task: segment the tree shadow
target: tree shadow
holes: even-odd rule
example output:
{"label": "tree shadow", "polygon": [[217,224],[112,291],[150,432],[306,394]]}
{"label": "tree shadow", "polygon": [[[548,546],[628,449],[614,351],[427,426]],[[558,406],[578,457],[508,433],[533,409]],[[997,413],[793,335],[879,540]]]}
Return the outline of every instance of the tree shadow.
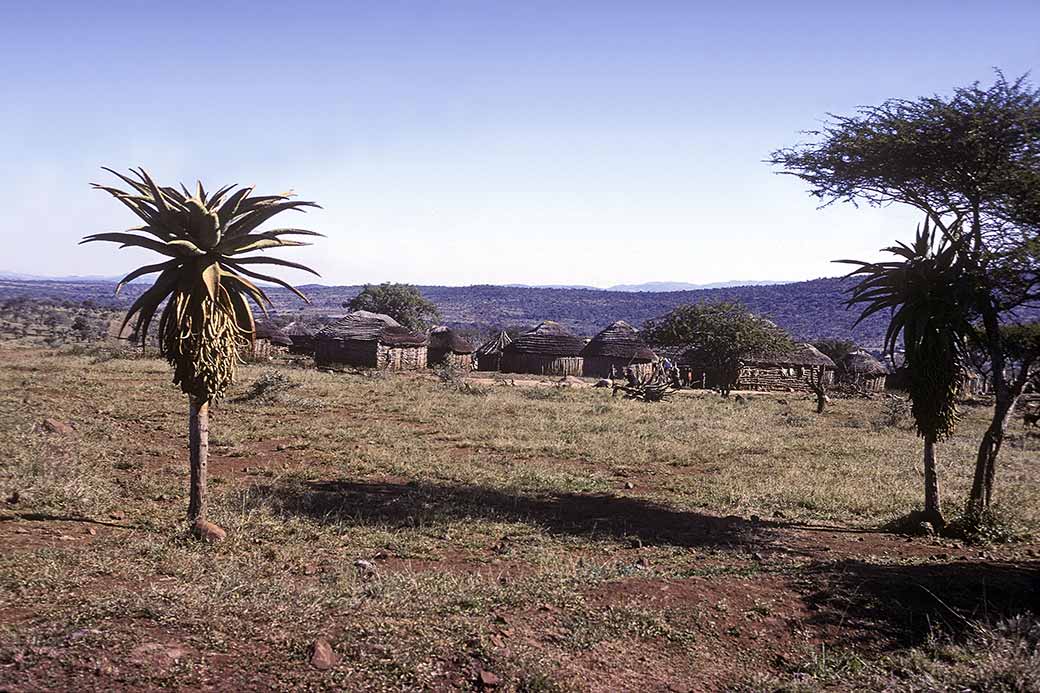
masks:
{"label": "tree shadow", "polygon": [[246,503],[263,505],[281,513],[308,517],[322,522],[352,526],[387,525],[398,527],[415,527],[447,521],[473,519],[496,522],[520,522],[542,527],[551,533],[624,539],[646,546],[710,547],[759,546],[767,544],[772,532],[736,516],[718,517],[675,509],[643,499],[603,494],[546,493],[532,494],[516,493],[485,486],[424,482],[376,482],[339,480],[251,487]]}
{"label": "tree shadow", "polygon": [[811,585],[805,600],[813,614],[810,621],[835,633],[837,640],[847,645],[876,646],[881,641],[900,648],[918,645],[938,631],[954,637],[965,635],[978,622],[989,623],[1021,613],[1040,614],[1040,561],[1008,562],[957,561],[946,563],[883,565],[856,560],[845,560],[834,563],[818,564],[799,576]]}

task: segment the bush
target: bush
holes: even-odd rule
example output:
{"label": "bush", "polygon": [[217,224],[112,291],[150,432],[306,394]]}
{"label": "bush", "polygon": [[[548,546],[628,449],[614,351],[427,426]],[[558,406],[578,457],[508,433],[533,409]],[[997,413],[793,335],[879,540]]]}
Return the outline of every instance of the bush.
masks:
{"label": "bush", "polygon": [[273,370],[268,370],[261,373],[259,377],[251,383],[247,392],[232,401],[238,402],[257,401],[266,403],[280,401],[288,391],[300,385],[284,373]]}

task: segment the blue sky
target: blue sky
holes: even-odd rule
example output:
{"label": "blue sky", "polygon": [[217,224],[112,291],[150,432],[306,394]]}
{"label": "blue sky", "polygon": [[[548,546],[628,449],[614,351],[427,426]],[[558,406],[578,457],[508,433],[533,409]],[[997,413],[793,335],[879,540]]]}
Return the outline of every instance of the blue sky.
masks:
{"label": "blue sky", "polygon": [[320,270],[326,283],[401,281],[428,284],[517,283],[613,284],[660,280],[801,279],[840,274],[831,259],[876,257],[878,248],[911,234],[918,217],[908,210],[834,207],[819,211],[798,180],[776,175],[762,160],[774,149],[797,142],[829,112],[842,113],[892,97],[916,97],[991,78],[995,65],[1012,77],[1035,68],[1040,57],[1040,2],[542,2],[116,3],[17,3],[0,0],[0,196],[0,231],[5,249],[0,269],[37,274],[119,274],[148,256],[102,244],[75,246],[81,235],[134,225],[123,207],[87,184],[106,179],[99,168],[143,165],[162,181],[255,184],[260,192],[295,191],[325,206],[305,221],[329,237],[289,255]]}

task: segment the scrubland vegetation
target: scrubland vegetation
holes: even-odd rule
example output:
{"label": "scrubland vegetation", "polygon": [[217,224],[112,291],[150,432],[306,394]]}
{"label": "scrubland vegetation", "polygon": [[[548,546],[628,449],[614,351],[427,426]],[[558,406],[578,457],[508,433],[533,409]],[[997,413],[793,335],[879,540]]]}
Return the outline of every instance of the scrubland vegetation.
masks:
{"label": "scrubland vegetation", "polygon": [[[516,690],[832,690],[1037,689],[1037,531],[1040,526],[1040,434],[1014,422],[1000,472],[999,508],[1018,537],[1014,543],[977,545],[882,530],[919,505],[920,446],[904,403],[896,399],[837,400],[820,416],[802,395],[757,393],[742,401],[686,392],[654,405],[612,398],[607,390],[437,379],[433,374],[332,374],[288,366],[244,367],[226,399],[214,405],[210,460],[210,517],[228,530],[228,540],[211,546],[190,539],[182,523],[187,484],[183,407],[163,360],[124,357],[116,350],[2,348],[0,352],[0,542],[0,682],[5,688],[236,687],[446,688]],[[987,409],[970,407],[938,462],[948,498],[964,498]],[[314,642],[327,640],[334,653],[328,669],[311,657]]]}

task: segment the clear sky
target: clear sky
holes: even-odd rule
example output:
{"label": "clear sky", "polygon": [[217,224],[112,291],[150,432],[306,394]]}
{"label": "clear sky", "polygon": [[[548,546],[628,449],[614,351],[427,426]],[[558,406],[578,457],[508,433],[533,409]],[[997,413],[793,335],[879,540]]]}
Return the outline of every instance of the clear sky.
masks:
{"label": "clear sky", "polygon": [[773,149],[796,143],[829,112],[842,113],[892,97],[917,97],[992,78],[993,66],[1014,77],[1040,64],[1040,2],[960,1],[825,2],[481,1],[260,2],[0,2],[0,269],[35,274],[119,274],[148,255],[103,244],[76,247],[79,236],[134,226],[129,211],[87,183],[106,179],[99,167],[144,166],[163,182],[244,183],[268,193],[292,189],[326,208],[294,220],[329,236],[290,255],[322,271],[324,283],[399,281],[427,284],[518,283],[612,284],[664,280],[707,282],[734,279],[793,280],[840,274],[831,259],[875,257],[877,248],[912,234],[917,215],[901,209],[817,208],[798,180],[776,175],[763,161]]}

